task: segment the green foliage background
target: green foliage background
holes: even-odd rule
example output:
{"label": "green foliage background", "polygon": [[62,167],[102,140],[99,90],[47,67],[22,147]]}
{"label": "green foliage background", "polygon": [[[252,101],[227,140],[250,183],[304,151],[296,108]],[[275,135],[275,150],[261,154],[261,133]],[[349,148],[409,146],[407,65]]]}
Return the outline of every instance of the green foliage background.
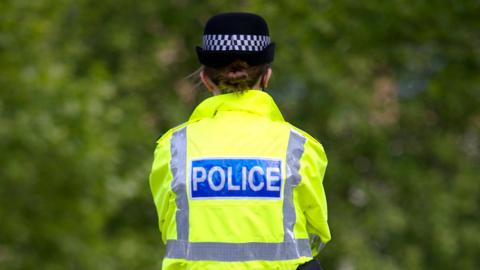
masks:
{"label": "green foliage background", "polygon": [[185,77],[199,67],[193,47],[200,44],[203,25],[210,16],[221,11],[250,11],[263,15],[269,23],[273,40],[277,42],[277,56],[273,65],[274,75],[268,91],[274,96],[287,119],[317,137],[324,144],[330,161],[325,181],[333,239],[319,256],[326,269],[477,269],[480,265],[480,34],[480,2],[475,0],[385,1],[372,0],[304,1],[221,1],[41,0],[5,0],[0,2],[0,269],[160,269],[163,249],[147,180],[156,139],[169,128],[185,121],[195,105],[208,95],[206,91]]}

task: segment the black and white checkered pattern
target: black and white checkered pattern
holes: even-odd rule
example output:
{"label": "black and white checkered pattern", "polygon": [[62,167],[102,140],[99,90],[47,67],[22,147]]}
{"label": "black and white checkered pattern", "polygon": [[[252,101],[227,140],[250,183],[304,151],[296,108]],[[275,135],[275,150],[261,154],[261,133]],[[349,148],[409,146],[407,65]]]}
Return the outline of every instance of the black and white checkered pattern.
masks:
{"label": "black and white checkered pattern", "polygon": [[262,51],[269,45],[271,41],[269,36],[259,35],[233,35],[220,34],[216,35],[203,35],[203,49],[207,51]]}

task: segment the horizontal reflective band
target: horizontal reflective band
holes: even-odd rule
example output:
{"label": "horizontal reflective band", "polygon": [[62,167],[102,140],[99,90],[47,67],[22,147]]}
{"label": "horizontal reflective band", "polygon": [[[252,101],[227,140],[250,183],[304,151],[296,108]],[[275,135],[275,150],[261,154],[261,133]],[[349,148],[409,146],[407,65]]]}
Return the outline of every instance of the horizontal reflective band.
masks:
{"label": "horizontal reflective band", "polygon": [[263,51],[271,42],[269,36],[259,35],[236,35],[219,34],[215,35],[203,35],[203,49],[207,51]]}
{"label": "horizontal reflective band", "polygon": [[268,243],[231,243],[209,242],[190,242],[178,240],[171,240],[167,241],[167,245],[166,258],[176,258],[190,260],[206,260],[230,262],[239,261],[245,261],[266,260],[270,261],[277,260],[287,260],[296,259],[300,257],[312,257],[309,243],[309,239],[296,239],[296,242]]}

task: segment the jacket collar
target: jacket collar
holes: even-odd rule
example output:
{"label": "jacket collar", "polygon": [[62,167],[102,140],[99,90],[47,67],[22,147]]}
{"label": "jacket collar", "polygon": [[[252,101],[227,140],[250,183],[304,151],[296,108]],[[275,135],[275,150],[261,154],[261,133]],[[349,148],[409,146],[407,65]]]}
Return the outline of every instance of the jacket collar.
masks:
{"label": "jacket collar", "polygon": [[268,93],[258,90],[248,90],[242,93],[231,93],[214,96],[207,99],[202,102],[196,107],[191,116],[189,121],[196,121],[205,118],[211,118],[219,111],[242,111],[266,117],[274,121],[285,121],[280,111],[270,95]]}

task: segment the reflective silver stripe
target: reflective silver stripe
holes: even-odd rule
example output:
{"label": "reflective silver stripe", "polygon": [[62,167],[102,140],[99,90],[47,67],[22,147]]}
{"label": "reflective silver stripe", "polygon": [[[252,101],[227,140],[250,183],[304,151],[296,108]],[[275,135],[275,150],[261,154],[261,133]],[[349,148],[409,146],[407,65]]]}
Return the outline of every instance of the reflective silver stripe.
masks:
{"label": "reflective silver stripe", "polygon": [[185,127],[173,133],[171,141],[171,157],[170,166],[173,177],[171,185],[172,190],[176,195],[176,202],[177,208],[176,215],[177,235],[177,239],[180,240],[188,241],[189,237],[189,213],[188,200],[186,192],[186,146],[186,127]]}
{"label": "reflective silver stripe", "polygon": [[296,239],[296,242],[268,243],[232,243],[210,242],[193,242],[174,240],[167,241],[167,251],[166,256],[169,258],[180,258],[188,260],[208,260],[229,262],[240,261],[267,260],[289,260],[298,258],[302,256],[311,257],[309,239]]}
{"label": "reflective silver stripe", "polygon": [[284,219],[283,218],[284,226],[284,242],[295,242],[294,233],[293,234],[294,225],[296,221],[296,217],[293,199],[293,191],[294,187],[298,185],[301,181],[300,168],[300,160],[304,152],[304,145],[306,140],[304,136],[292,130],[290,134],[287,150],[286,159],[286,176],[287,178],[285,187],[283,211]]}
{"label": "reflective silver stripe", "polygon": [[318,254],[324,247],[325,247],[326,243],[322,242],[320,237],[317,235],[313,234],[309,234],[310,244],[312,250],[315,250],[315,248]]}

